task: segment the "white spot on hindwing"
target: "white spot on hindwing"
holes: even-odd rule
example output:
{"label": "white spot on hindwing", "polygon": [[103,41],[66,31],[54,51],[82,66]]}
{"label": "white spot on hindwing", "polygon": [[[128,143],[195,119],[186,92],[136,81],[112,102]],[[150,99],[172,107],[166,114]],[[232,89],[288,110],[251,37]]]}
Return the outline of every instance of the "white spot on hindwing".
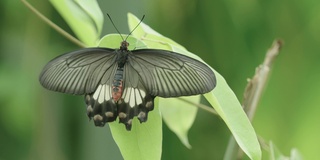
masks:
{"label": "white spot on hindwing", "polygon": [[143,103],[143,99],[144,99],[146,95],[145,91],[142,90],[137,88],[127,87],[129,88],[125,88],[123,96],[124,102],[130,104],[128,105],[132,108],[138,105]]}
{"label": "white spot on hindwing", "polygon": [[153,105],[153,101],[149,101],[145,104],[146,108],[151,108]]}
{"label": "white spot on hindwing", "polygon": [[145,98],[146,94],[145,91],[141,90],[139,90],[140,92],[140,96],[143,98]]}
{"label": "white spot on hindwing", "polygon": [[88,105],[87,108],[87,113],[89,113],[93,112],[93,109],[91,105]]}
{"label": "white spot on hindwing", "polygon": [[136,97],[134,90],[136,89],[131,89],[130,96],[129,106],[132,107],[134,107],[136,103],[135,99],[135,95]]}
{"label": "white spot on hindwing", "polygon": [[141,97],[138,89],[135,89],[135,94],[134,92],[136,99],[135,100],[137,105],[141,104],[143,102],[142,97]]}
{"label": "white spot on hindwing", "polygon": [[111,87],[109,85],[103,84],[105,85],[99,85],[93,95],[94,100],[99,101],[97,102],[101,104],[105,101],[108,101],[111,97]]}
{"label": "white spot on hindwing", "polygon": [[102,121],[103,119],[104,118],[100,115],[96,115],[93,117],[94,121]]}
{"label": "white spot on hindwing", "polygon": [[112,88],[108,85],[104,85],[105,87],[105,101],[111,100],[109,99],[112,97],[111,94],[111,90]]}
{"label": "white spot on hindwing", "polygon": [[113,117],[114,116],[113,112],[112,112],[108,111],[110,112],[105,112],[105,116],[108,117]]}
{"label": "white spot on hindwing", "polygon": [[127,114],[123,113],[125,112],[120,112],[118,116],[120,117],[118,118],[122,118],[122,119],[127,117]]}
{"label": "white spot on hindwing", "polygon": [[125,103],[128,103],[130,99],[129,100],[130,96],[131,90],[133,88],[129,87],[127,88],[126,88],[123,95],[124,97],[123,98]]}
{"label": "white spot on hindwing", "polygon": [[105,86],[104,85],[100,88],[102,88],[99,95],[98,101],[101,105],[102,104],[105,98]]}
{"label": "white spot on hindwing", "polygon": [[100,84],[93,95],[93,97],[96,101],[97,100],[101,89],[102,84],[101,86]]}

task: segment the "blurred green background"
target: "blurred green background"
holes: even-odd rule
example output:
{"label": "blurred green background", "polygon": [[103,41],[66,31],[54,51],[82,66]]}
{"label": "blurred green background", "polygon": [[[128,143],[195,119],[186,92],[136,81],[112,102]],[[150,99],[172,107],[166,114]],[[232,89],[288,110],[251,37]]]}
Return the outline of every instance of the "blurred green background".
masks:
{"label": "blurred green background", "polygon": [[[320,159],[319,151],[320,147],[320,96],[320,0],[271,0],[265,1],[253,0],[233,1],[229,0],[201,1],[188,0],[134,1],[124,1],[98,0],[103,12],[111,15],[119,30],[123,33],[129,33],[127,25],[127,12],[131,12],[139,17],[146,15],[144,22],[160,33],[171,38],[202,58],[225,77],[230,86],[241,101],[248,78],[254,74],[255,69],[263,60],[266,51],[271,45],[275,38],[284,39],[285,45],[276,61],[267,87],[262,98],[253,123],[258,135],[268,141],[272,140],[284,154],[289,155],[291,148],[295,147],[299,150],[305,159]],[[86,113],[83,97],[61,94],[48,91],[41,87],[38,81],[38,76],[42,68],[49,60],[58,55],[78,48],[47,25],[32,13],[19,1],[1,0],[0,5],[0,121],[0,160],[23,160],[27,159],[66,160],[72,159],[85,160],[111,159],[115,160],[122,159],[119,151],[111,136],[107,126],[103,128],[94,127],[93,122],[89,122]],[[183,146],[175,135],[164,125],[163,146],[162,159],[221,159],[227,146],[230,133],[221,119],[204,111],[200,110],[194,124],[189,133],[189,140],[193,148],[190,150]],[[70,33],[72,32],[48,1],[28,0],[32,4],[53,21]],[[116,32],[106,18],[103,35]]]}

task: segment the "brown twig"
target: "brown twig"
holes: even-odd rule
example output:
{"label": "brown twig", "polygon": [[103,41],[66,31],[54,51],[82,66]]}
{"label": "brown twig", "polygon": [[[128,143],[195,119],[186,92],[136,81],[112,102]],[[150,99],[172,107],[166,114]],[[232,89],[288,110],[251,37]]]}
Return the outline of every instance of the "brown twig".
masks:
{"label": "brown twig", "polygon": [[[265,88],[270,72],[272,65],[280,50],[283,44],[281,40],[275,40],[272,45],[270,49],[267,52],[264,61],[260,66],[256,68],[256,72],[252,79],[248,81],[248,83],[245,89],[244,96],[243,104],[242,105],[250,121],[252,121],[256,111],[258,103],[261,97],[264,88]],[[237,144],[234,138],[235,137],[231,137],[224,157],[225,160],[230,159],[242,159],[243,155],[243,152]]]}
{"label": "brown twig", "polygon": [[268,50],[264,60],[263,64],[256,68],[256,72],[252,79],[248,81],[248,83],[245,89],[244,96],[243,104],[242,105],[250,120],[251,122],[253,118],[259,101],[261,97],[262,93],[268,79],[271,68],[274,61],[276,57],[279,53],[279,51],[282,45],[282,41],[280,40],[275,40],[273,43],[272,47]]}

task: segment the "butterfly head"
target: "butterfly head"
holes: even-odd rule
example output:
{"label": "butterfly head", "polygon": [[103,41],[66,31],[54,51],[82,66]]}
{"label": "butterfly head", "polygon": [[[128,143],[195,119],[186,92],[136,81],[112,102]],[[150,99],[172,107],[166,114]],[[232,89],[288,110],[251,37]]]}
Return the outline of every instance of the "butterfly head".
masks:
{"label": "butterfly head", "polygon": [[144,14],[142,18],[141,19],[141,20],[132,31],[128,34],[126,38],[124,39],[119,31],[112,20],[111,16],[108,14],[107,15],[109,18],[112,24],[122,39],[123,41],[121,42],[120,49],[122,51],[128,51],[128,49],[129,43],[126,41],[128,38],[133,32],[140,24],[143,20],[145,16]]}
{"label": "butterfly head", "polygon": [[121,43],[120,50],[124,50],[127,51],[128,49],[129,43],[126,41],[122,41]]}

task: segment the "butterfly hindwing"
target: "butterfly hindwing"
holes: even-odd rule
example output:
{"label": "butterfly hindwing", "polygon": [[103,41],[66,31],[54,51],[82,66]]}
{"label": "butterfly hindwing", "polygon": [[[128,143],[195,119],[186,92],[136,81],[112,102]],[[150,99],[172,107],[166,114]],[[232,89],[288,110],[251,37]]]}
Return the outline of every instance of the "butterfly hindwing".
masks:
{"label": "butterfly hindwing", "polygon": [[[119,122],[125,124],[127,130],[131,130],[132,122],[134,117],[138,118],[140,122],[147,122],[148,112],[154,109],[154,100],[155,96],[150,95],[144,86],[140,77],[136,70],[133,69],[132,66],[127,63],[122,67],[115,69],[109,69],[112,70],[117,70],[109,74],[104,75],[109,76],[113,83],[100,83],[94,93],[86,94],[85,99],[87,106],[87,115],[94,120],[96,126],[104,126],[106,122],[114,121],[119,116]],[[120,93],[121,97],[117,100],[117,95],[112,95],[116,93]],[[100,82],[104,82],[103,80]]]}
{"label": "butterfly hindwing", "polygon": [[112,95],[113,93],[112,88],[115,75],[117,71],[118,66],[116,62],[115,64],[110,67],[107,71],[105,71],[98,86],[96,88],[94,92],[85,94],[85,100],[87,107],[87,114],[90,119],[93,119],[96,126],[104,126],[106,122],[110,122],[115,121],[118,115],[117,103],[113,100]]}
{"label": "butterfly hindwing", "polygon": [[136,115],[137,117],[141,123],[147,121],[148,112],[154,109],[154,99],[155,97],[149,94],[148,90],[146,90],[141,78],[137,72],[137,71],[132,68],[132,66],[127,63],[126,63],[124,67],[124,91],[123,89],[122,97],[118,102],[119,122],[124,123],[126,126],[127,130],[131,130],[132,120]]}

